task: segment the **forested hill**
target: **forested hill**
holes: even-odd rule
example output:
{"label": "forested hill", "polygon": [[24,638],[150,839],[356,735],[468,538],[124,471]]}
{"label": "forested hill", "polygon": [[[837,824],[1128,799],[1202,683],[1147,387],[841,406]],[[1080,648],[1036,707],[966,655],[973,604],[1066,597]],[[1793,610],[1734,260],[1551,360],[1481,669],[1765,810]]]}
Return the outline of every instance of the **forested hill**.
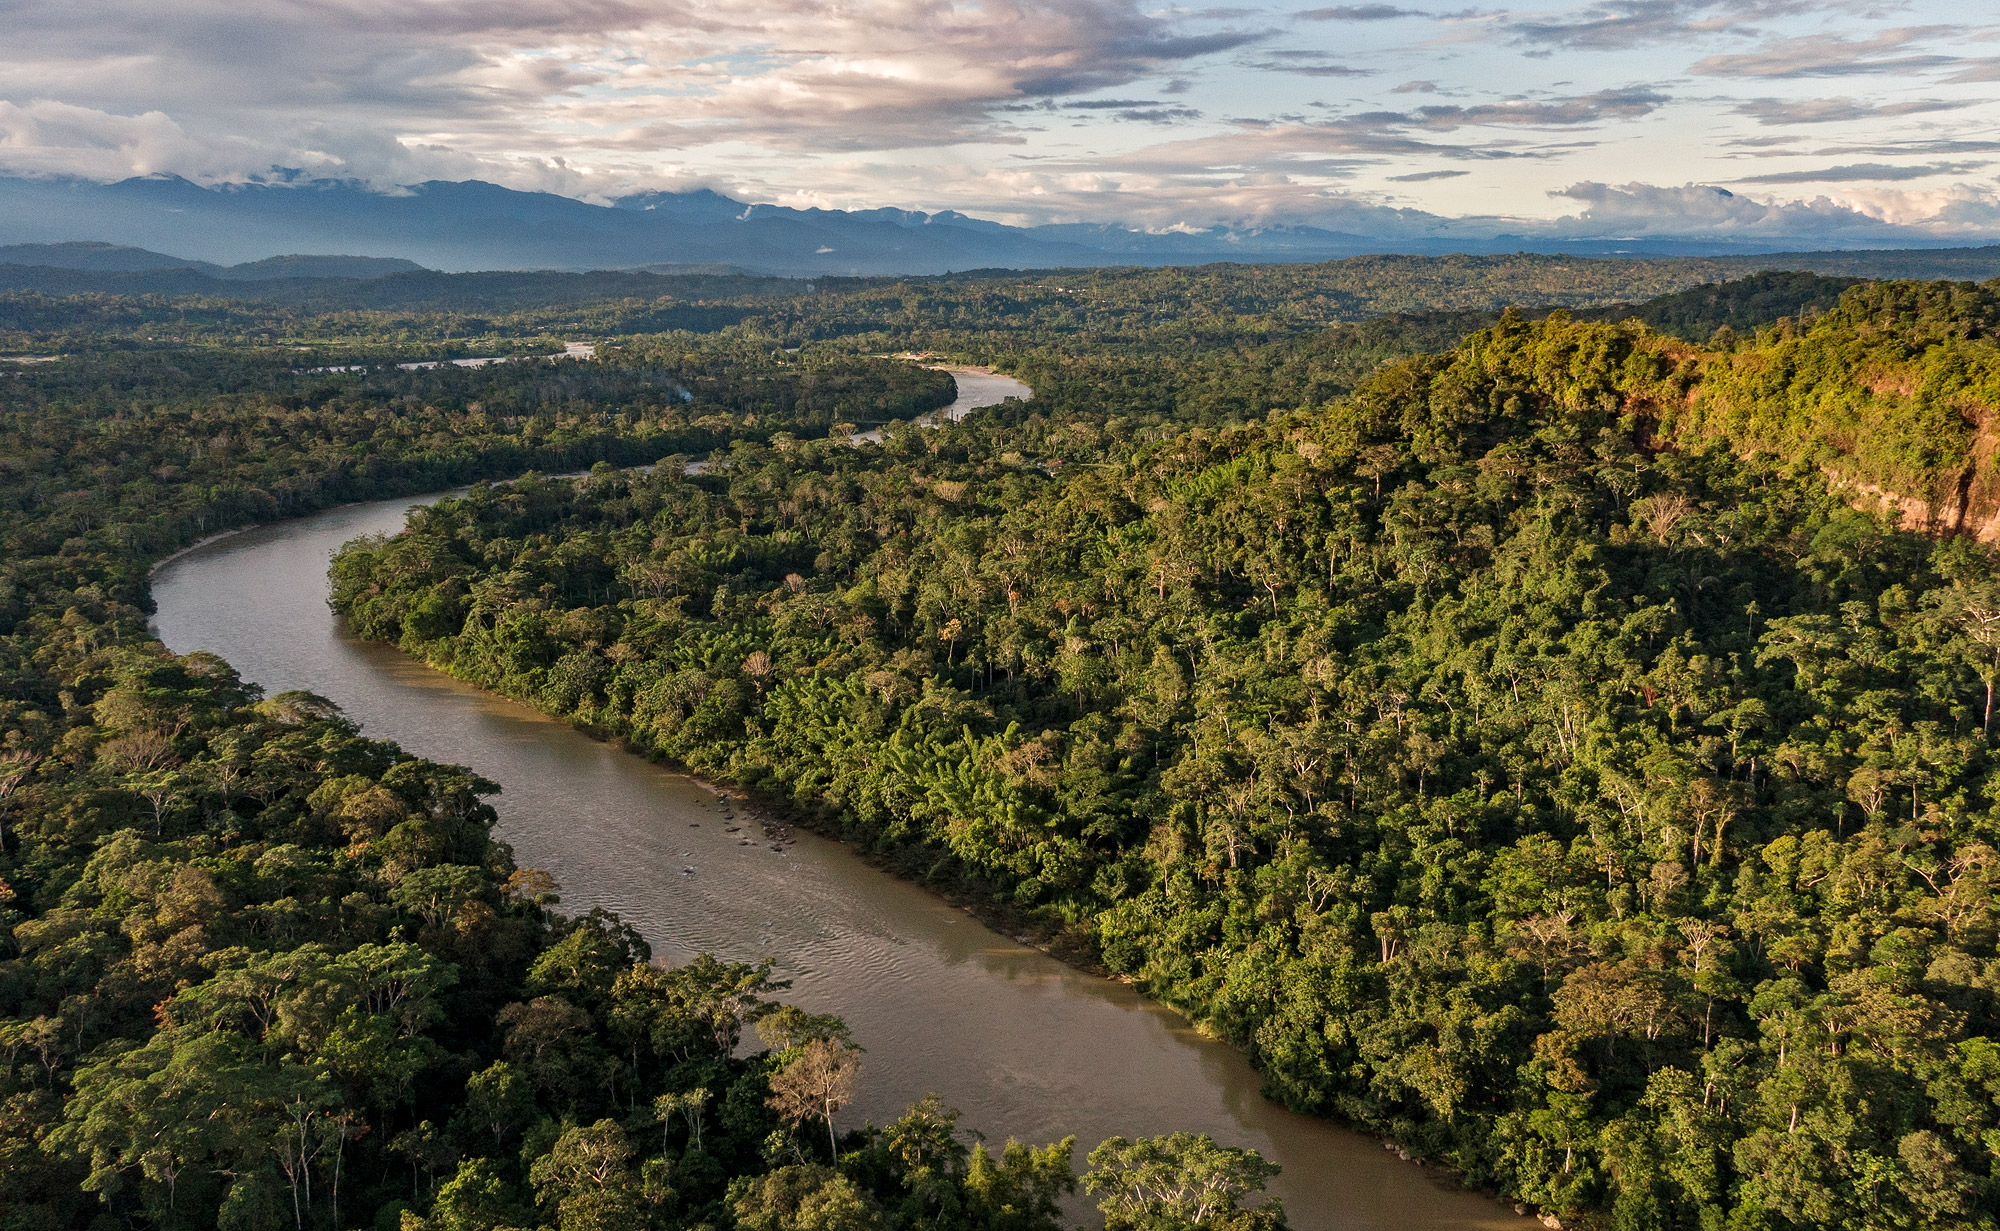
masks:
{"label": "forested hill", "polygon": [[1562,1218],[1621,1228],[1993,1227],[2000,1138],[1999,790],[1993,693],[2000,666],[2000,557],[1967,535],[1916,533],[1851,506],[1855,483],[1986,499],[1973,457],[1991,455],[1994,290],[1901,284],[1855,288],[1825,315],[1703,345],[1622,324],[1508,315],[1442,354],[1393,362],[1345,397],[1073,452],[1033,404],[934,432],[891,432],[880,451],[786,438],[736,444],[723,468],[498,485],[416,515],[404,536],[352,545],[335,563],[336,601],[359,631],[675,761],[783,799],[916,877],[985,899],[1237,1041],[1292,1106],[1351,1119]]}

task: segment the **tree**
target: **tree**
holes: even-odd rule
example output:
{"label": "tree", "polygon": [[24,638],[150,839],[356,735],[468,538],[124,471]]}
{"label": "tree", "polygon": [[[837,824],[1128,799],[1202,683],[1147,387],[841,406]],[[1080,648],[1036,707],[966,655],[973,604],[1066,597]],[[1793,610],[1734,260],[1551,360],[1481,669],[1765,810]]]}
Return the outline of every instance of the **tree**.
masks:
{"label": "tree", "polygon": [[615,1122],[605,1118],[587,1126],[567,1126],[547,1152],[535,1160],[529,1170],[538,1205],[555,1215],[559,1231],[632,1231],[647,1224],[650,1200],[664,1194],[646,1192],[630,1164],[635,1152],[622,1129]]}
{"label": "tree", "polygon": [[515,1192],[492,1159],[472,1158],[461,1162],[452,1178],[440,1187],[428,1218],[420,1218],[406,1210],[402,1222],[403,1231],[494,1231],[498,1228],[526,1225],[533,1219],[533,1211],[524,1207]]}
{"label": "tree", "polygon": [[4,851],[6,834],[5,823],[9,799],[26,778],[40,759],[39,755],[19,749],[0,754],[0,851]]}
{"label": "tree", "polygon": [[538,1112],[531,1082],[504,1059],[473,1075],[467,1082],[463,1118],[473,1128],[492,1137],[495,1149],[501,1148],[508,1138],[532,1123]]}
{"label": "tree", "polygon": [[1249,1207],[1244,1200],[1264,1190],[1267,1182],[1281,1170],[1253,1150],[1221,1147],[1210,1136],[1181,1133],[1129,1141],[1122,1137],[1109,1138],[1089,1154],[1090,1171],[1082,1177],[1085,1191],[1099,1196],[1099,1207],[1105,1214],[1107,1231],[1280,1231],[1286,1224],[1281,1203],[1271,1198]]}
{"label": "tree", "polygon": [[812,1118],[823,1118],[828,1128],[830,1155],[839,1157],[834,1122],[835,1113],[852,1099],[858,1080],[860,1049],[829,1039],[812,1039],[771,1078],[770,1106],[795,1128]]}
{"label": "tree", "polygon": [[592,1020],[588,1012],[558,997],[544,997],[503,1007],[498,1016],[498,1024],[505,1029],[505,1051],[510,1062],[520,1067],[538,1089],[559,1100],[559,1105],[572,1105],[602,1076],[603,1054],[592,1033]]}
{"label": "tree", "polygon": [[730,1188],[730,1209],[742,1231],[876,1231],[882,1224],[874,1203],[851,1180],[822,1165],[781,1167],[758,1177],[737,1180]]}
{"label": "tree", "polygon": [[996,1160],[982,1144],[972,1147],[963,1184],[968,1210],[987,1231],[1049,1231],[1063,1225],[1064,1199],[1075,1193],[1078,1184],[1072,1165],[1073,1137],[1045,1146],[1033,1147],[1009,1140]]}
{"label": "tree", "polygon": [[682,1114],[688,1127],[690,1146],[698,1151],[701,1147],[701,1132],[706,1104],[709,1098],[709,1091],[704,1087],[697,1087],[684,1092],[667,1092],[654,1097],[653,1109],[662,1126],[662,1152],[667,1148],[665,1137],[670,1130],[672,1116]]}
{"label": "tree", "polygon": [[1944,558],[1946,567],[1953,575],[1953,586],[1935,596],[1941,614],[1967,641],[1967,656],[1981,676],[1984,686],[1982,730],[1992,731],[1996,686],[2000,686],[2000,580],[1993,577],[1990,557],[1983,560],[1960,544]]}

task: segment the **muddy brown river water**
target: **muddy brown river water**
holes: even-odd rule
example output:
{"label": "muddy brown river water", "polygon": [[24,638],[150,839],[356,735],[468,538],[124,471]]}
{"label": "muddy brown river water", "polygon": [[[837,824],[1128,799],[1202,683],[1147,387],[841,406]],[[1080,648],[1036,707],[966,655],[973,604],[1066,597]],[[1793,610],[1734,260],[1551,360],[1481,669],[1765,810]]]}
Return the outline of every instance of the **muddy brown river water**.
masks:
{"label": "muddy brown river water", "polygon": [[214,650],[270,692],[305,687],[333,699],[368,732],[428,758],[465,765],[501,784],[499,831],[523,865],[546,869],[562,883],[565,909],[605,906],[640,928],[661,960],[680,961],[705,950],[731,960],[774,959],[795,1003],[843,1016],[866,1051],[860,1100],[842,1119],[885,1121],[928,1091],[937,1091],[991,1142],[1078,1136],[1080,1156],[1103,1137],[1189,1130],[1258,1149],[1285,1169],[1275,1185],[1299,1231],[1420,1231],[1435,1228],[1525,1229],[1530,1223],[1434,1171],[1402,1162],[1369,1139],[1266,1101],[1245,1058],[1121,985],[1078,972],[985,926],[926,892],[869,866],[838,844],[805,834],[777,853],[752,824],[731,835],[720,801],[706,788],[523,707],[461,684],[392,650],[349,638],[327,606],[326,562],[340,544],[359,535],[398,531],[416,499],[351,506],[221,539],[173,559],[155,574],[156,630],[174,651]]}

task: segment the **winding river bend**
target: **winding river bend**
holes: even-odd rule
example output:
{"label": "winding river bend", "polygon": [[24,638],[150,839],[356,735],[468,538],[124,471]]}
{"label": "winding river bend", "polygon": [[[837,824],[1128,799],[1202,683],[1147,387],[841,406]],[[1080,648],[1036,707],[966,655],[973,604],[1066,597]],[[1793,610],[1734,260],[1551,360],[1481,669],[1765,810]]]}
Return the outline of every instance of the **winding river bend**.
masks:
{"label": "winding river bend", "polygon": [[[1032,389],[1021,381],[984,367],[959,365],[936,367],[953,375],[957,392],[952,403],[918,419],[919,423],[937,420],[959,422],[975,410],[999,405],[1011,397],[1026,401],[1032,398]],[[856,434],[851,438],[856,442],[881,443],[883,428],[877,427]]]}
{"label": "winding river bend", "polygon": [[1103,1137],[1192,1130],[1258,1149],[1285,1168],[1275,1186],[1299,1231],[1418,1231],[1429,1228],[1521,1228],[1529,1224],[1434,1172],[1402,1162],[1370,1140],[1265,1101],[1254,1073],[1234,1048],[1199,1037],[1182,1019],[1121,985],[1084,975],[993,931],[923,891],[867,865],[838,844],[805,834],[777,853],[752,824],[731,835],[721,802],[705,788],[529,709],[463,685],[390,649],[349,638],[326,605],[330,554],[351,537],[400,530],[407,509],[428,501],[403,499],[353,506],[220,539],[167,562],[155,575],[156,631],[174,651],[213,650],[270,692],[304,687],[333,699],[370,734],[432,759],[462,764],[502,784],[499,833],[523,865],[548,869],[564,886],[565,909],[609,908],[642,930],[660,959],[678,962],[705,950],[733,960],[774,959],[802,1007],[843,1015],[866,1050],[860,1100],[842,1119],[885,1121],[928,1091],[937,1091],[994,1144],[1010,1136],[1037,1142],[1076,1133],[1080,1155]]}

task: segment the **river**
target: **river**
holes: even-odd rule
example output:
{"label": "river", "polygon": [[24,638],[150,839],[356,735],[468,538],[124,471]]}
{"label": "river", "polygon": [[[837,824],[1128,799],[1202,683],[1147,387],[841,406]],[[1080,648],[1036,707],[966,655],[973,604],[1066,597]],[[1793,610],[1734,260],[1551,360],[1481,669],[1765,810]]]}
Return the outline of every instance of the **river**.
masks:
{"label": "river", "polygon": [[[1023,382],[987,368],[967,365],[939,366],[934,369],[952,374],[956,385],[956,395],[952,403],[919,419],[919,423],[941,419],[952,422],[961,421],[975,410],[997,406],[1012,397],[1027,402],[1032,396],[1032,389]],[[882,428],[878,427],[852,435],[853,442],[880,443]]]}
{"label": "river", "polygon": [[1076,1133],[1080,1157],[1102,1137],[1193,1130],[1261,1151],[1285,1169],[1275,1185],[1299,1231],[1418,1231],[1429,1228],[1526,1228],[1529,1223],[1434,1171],[1403,1162],[1369,1139],[1266,1101],[1245,1058],[1120,984],[1086,975],[994,932],[928,893],[868,865],[836,843],[805,834],[777,853],[752,824],[731,835],[719,801],[706,787],[595,740],[525,707],[467,687],[392,650],[348,637],[326,604],[330,553],[351,537],[400,530],[411,499],[352,506],[211,541],[164,564],[154,577],[157,634],[175,651],[214,650],[270,692],[305,687],[334,700],[368,732],[428,758],[465,765],[502,784],[499,831],[523,865],[549,870],[563,885],[566,910],[605,906],[640,928],[660,959],[677,962],[705,950],[731,960],[774,958],[796,1004],[843,1016],[866,1051],[860,1097],[841,1125],[886,1121],[927,1091],[937,1091],[995,1145],[1010,1135],[1036,1143]]}

